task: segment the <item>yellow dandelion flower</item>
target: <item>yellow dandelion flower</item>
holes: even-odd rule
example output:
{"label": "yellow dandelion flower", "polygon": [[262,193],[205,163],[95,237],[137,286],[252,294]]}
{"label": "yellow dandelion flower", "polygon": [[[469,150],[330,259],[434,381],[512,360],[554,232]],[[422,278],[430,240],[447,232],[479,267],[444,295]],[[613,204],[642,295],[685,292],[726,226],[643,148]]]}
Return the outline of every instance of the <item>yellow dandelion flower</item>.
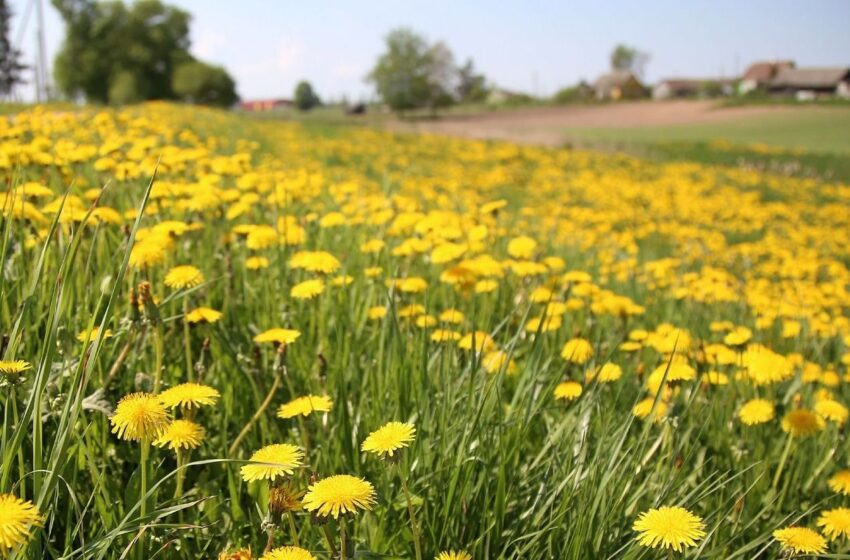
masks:
{"label": "yellow dandelion flower", "polygon": [[786,413],[782,420],[781,426],[784,431],[792,436],[797,438],[806,437],[813,435],[825,428],[825,422],[823,418],[814,412],[804,409],[797,409]]}
{"label": "yellow dandelion flower", "polygon": [[435,560],[472,560],[472,556],[468,553],[464,551],[457,551],[451,550],[449,551],[444,551],[439,553]]}
{"label": "yellow dandelion flower", "polygon": [[486,280],[481,280],[475,283],[474,288],[475,293],[487,293],[495,291],[499,285],[498,281],[491,279],[484,279]]}
{"label": "yellow dandelion flower", "polygon": [[370,433],[361,446],[361,450],[379,455],[384,455],[392,457],[397,450],[405,448],[415,439],[415,428],[413,424],[394,421],[386,424],[377,430]]}
{"label": "yellow dandelion flower", "polygon": [[455,309],[447,309],[440,313],[439,318],[440,321],[455,324],[460,324],[464,321],[465,317],[463,313]]}
{"label": "yellow dandelion flower", "polygon": [[126,395],[120,400],[111,419],[112,431],[121,439],[133,441],[138,441],[146,439],[154,439],[160,436],[167,426],[169,422],[167,411],[157,395],[139,392]]}
{"label": "yellow dandelion flower", "polygon": [[537,246],[537,242],[532,238],[525,236],[520,236],[510,240],[507,249],[509,255],[516,259],[529,259],[532,257]]}
{"label": "yellow dandelion flower", "polygon": [[711,385],[720,386],[724,386],[729,384],[729,377],[725,373],[719,372],[712,370],[707,373],[705,377],[706,382]]}
{"label": "yellow dandelion flower", "polygon": [[300,331],[283,328],[271,328],[255,336],[253,340],[257,343],[292,344],[300,335]]}
{"label": "yellow dandelion flower", "polygon": [[822,528],[825,535],[831,540],[836,540],[843,537],[850,540],[850,508],[844,507],[840,507],[822,512],[817,521],[817,526]]}
{"label": "yellow dandelion flower", "polygon": [[299,283],[293,286],[290,291],[291,298],[299,299],[311,299],[323,293],[325,288],[324,282],[320,279],[311,279]]}
{"label": "yellow dandelion flower", "polygon": [[458,332],[446,329],[437,329],[432,332],[431,336],[431,340],[435,342],[452,342],[457,341],[461,339],[462,335]]}
{"label": "yellow dandelion flower", "polygon": [[737,327],[725,335],[723,339],[724,344],[731,346],[743,346],[752,339],[752,332],[749,328],[743,327]]}
{"label": "yellow dandelion flower", "polygon": [[178,419],[170,423],[162,434],[153,442],[155,446],[162,447],[167,447],[175,451],[182,449],[194,449],[200,446],[205,436],[205,431],[203,427],[193,421],[182,419]]}
{"label": "yellow dandelion flower", "polygon": [[[666,415],[669,406],[663,400],[659,400],[656,406],[655,397],[649,397],[642,400],[635,405],[632,410],[633,415],[641,419],[648,419],[652,413],[654,422],[660,422]],[[655,411],[653,415],[653,408]]]}
{"label": "yellow dandelion flower", "polygon": [[387,312],[387,308],[383,306],[375,306],[368,309],[367,313],[367,317],[372,320],[377,320],[382,319],[386,316]]}
{"label": "yellow dandelion flower", "polygon": [[375,500],[375,491],[371,483],[363,479],[349,475],[336,475],[321,480],[309,486],[303,501],[305,510],[314,511],[318,515],[324,517],[330,515],[337,519],[340,513],[354,513],[359,509],[370,510]]}
{"label": "yellow dandelion flower", "polygon": [[789,527],[775,530],[772,534],[775,539],[779,542],[783,550],[796,554],[822,554],[826,552],[826,539],[816,531],[803,527]]}
{"label": "yellow dandelion flower", "polygon": [[31,536],[30,529],[34,526],[42,526],[43,519],[37,507],[29,501],[25,501],[12,494],[0,494],[0,553],[4,549],[8,551],[26,542]]}
{"label": "yellow dandelion flower", "polygon": [[162,242],[161,238],[158,236],[134,244],[129,257],[129,266],[136,268],[141,268],[161,263],[165,260],[167,250],[169,246],[169,242]]}
{"label": "yellow dandelion flower", "polygon": [[619,380],[622,375],[622,370],[620,366],[611,362],[607,362],[603,365],[593,370],[588,370],[585,375],[586,381],[591,381],[597,378],[599,383],[610,383]]}
{"label": "yellow dandelion flower", "polygon": [[246,269],[251,270],[258,270],[268,268],[270,264],[269,258],[258,256],[250,257],[245,261],[245,265]]}
{"label": "yellow dandelion flower", "polygon": [[33,367],[30,363],[23,360],[0,360],[0,374],[10,377],[15,377]]}
{"label": "yellow dandelion flower", "polygon": [[575,338],[566,342],[561,351],[561,357],[568,362],[578,364],[585,364],[593,355],[593,349],[591,345],[586,339],[580,338]]}
{"label": "yellow dandelion flower", "polygon": [[198,307],[188,312],[185,317],[186,321],[191,324],[210,323],[214,323],[221,319],[223,315],[221,312],[208,307]]}
{"label": "yellow dandelion flower", "polygon": [[517,365],[514,360],[510,359],[508,353],[501,350],[496,350],[486,354],[481,361],[481,364],[487,373],[494,374],[504,370],[506,374],[511,375],[515,374],[517,371]]}
{"label": "yellow dandelion flower", "polygon": [[317,272],[325,274],[330,274],[337,271],[341,266],[340,261],[331,254],[325,251],[299,251],[291,257],[289,264],[291,268],[298,269],[303,269],[312,272]]}
{"label": "yellow dandelion flower", "polygon": [[[79,342],[94,341],[97,337],[100,331],[100,327],[98,326],[92,327],[94,328],[84,330],[80,332],[76,335],[76,338]],[[103,333],[103,340],[107,339],[112,337],[114,335],[110,329],[105,329]]]}
{"label": "yellow dandelion flower", "polygon": [[339,275],[332,279],[331,284],[335,287],[343,287],[351,284],[354,282],[354,278],[349,275]]}
{"label": "yellow dandelion flower", "polygon": [[557,385],[554,391],[554,396],[556,400],[564,400],[571,401],[576,399],[582,394],[583,388],[578,382],[572,381],[566,381]]}
{"label": "yellow dandelion flower", "polygon": [[495,348],[495,342],[489,334],[483,331],[475,331],[465,335],[458,340],[458,348],[465,350],[487,351]]}
{"label": "yellow dandelion flower", "polygon": [[700,517],[681,507],[662,506],[641,513],[633,525],[633,529],[639,533],[636,539],[644,547],[670,549],[681,552],[687,548],[696,546],[701,539],[706,536],[705,525]]}
{"label": "yellow dandelion flower", "polygon": [[186,409],[198,408],[202,406],[209,406],[214,405],[220,396],[219,391],[214,388],[204,385],[190,382],[174,386],[162,392],[159,396],[159,400],[165,407],[170,408],[180,407]]}
{"label": "yellow dandelion flower", "polygon": [[241,467],[242,478],[246,481],[268,480],[272,481],[276,478],[292,474],[295,468],[302,466],[303,453],[296,445],[286,444],[273,444],[264,447],[253,453],[250,459],[250,463]]}
{"label": "yellow dandelion flower", "polygon": [[830,399],[824,399],[817,402],[814,407],[814,411],[825,419],[840,425],[844,424],[847,420],[850,413],[846,407],[838,401]]}
{"label": "yellow dandelion flower", "polygon": [[771,401],[764,399],[753,399],[746,402],[738,412],[738,416],[742,423],[749,426],[761,424],[771,421],[775,415],[775,409],[774,405]]}
{"label": "yellow dandelion flower", "polygon": [[245,549],[241,549],[231,552],[224,551],[219,554],[218,560],[253,560],[253,556],[249,547]]}
{"label": "yellow dandelion flower", "polygon": [[164,282],[168,287],[175,289],[181,289],[194,287],[200,284],[204,281],[203,273],[197,268],[191,265],[182,265],[171,268],[166,275]]}
{"label": "yellow dandelion flower", "polygon": [[850,496],[850,470],[842,470],[833,475],[827,482],[830,489],[834,492],[848,496]]}
{"label": "yellow dandelion flower", "polygon": [[316,560],[316,557],[306,550],[296,546],[284,546],[272,550],[264,554],[259,560]]}
{"label": "yellow dandelion flower", "polygon": [[307,395],[295,399],[280,406],[277,413],[278,418],[288,419],[300,415],[305,417],[309,415],[313,412],[327,412],[331,410],[333,402],[328,396]]}

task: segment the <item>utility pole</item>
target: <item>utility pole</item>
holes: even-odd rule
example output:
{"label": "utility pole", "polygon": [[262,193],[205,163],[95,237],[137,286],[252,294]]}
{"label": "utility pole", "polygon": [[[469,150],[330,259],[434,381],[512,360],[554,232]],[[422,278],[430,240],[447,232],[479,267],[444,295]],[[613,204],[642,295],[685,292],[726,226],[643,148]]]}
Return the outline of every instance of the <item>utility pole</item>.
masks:
{"label": "utility pole", "polygon": [[37,49],[38,63],[36,67],[36,71],[39,75],[36,82],[39,89],[37,96],[39,102],[42,102],[42,94],[45,101],[49,101],[51,96],[48,71],[47,66],[46,45],[44,29],[44,17],[43,0],[32,0],[36,2],[37,22]]}

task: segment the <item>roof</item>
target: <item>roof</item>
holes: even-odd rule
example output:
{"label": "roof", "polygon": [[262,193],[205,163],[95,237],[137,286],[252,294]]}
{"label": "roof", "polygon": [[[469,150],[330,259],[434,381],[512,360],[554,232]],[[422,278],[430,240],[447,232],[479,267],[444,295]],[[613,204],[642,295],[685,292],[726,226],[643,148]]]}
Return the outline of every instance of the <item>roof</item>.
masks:
{"label": "roof", "polygon": [[616,70],[609,73],[603,74],[598,77],[595,83],[595,88],[609,89],[624,86],[628,81],[634,80],[639,82],[633,73],[625,70]]}
{"label": "roof", "polygon": [[824,89],[833,88],[837,87],[839,83],[850,78],[850,67],[836,67],[832,68],[787,68],[780,70],[774,78],[769,83],[769,87],[774,88],[801,88]]}
{"label": "roof", "polygon": [[662,85],[666,85],[672,89],[677,90],[699,89],[708,84],[727,85],[732,85],[738,80],[727,78],[670,78],[661,80],[657,83],[656,87]]}
{"label": "roof", "polygon": [[794,61],[788,60],[778,60],[774,61],[762,61],[751,64],[742,76],[742,80],[752,80],[758,82],[762,82],[770,80],[778,72],[783,69],[789,68],[793,68],[795,65]]}

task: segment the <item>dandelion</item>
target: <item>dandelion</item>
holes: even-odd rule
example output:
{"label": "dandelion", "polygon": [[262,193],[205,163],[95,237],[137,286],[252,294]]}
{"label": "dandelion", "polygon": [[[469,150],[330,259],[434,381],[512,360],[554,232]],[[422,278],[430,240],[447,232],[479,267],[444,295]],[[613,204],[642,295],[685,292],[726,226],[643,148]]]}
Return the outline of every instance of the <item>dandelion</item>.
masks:
{"label": "dandelion", "polygon": [[306,550],[296,546],[284,546],[272,550],[264,554],[259,560],[316,560],[316,557]]}
{"label": "dandelion", "polygon": [[331,410],[333,401],[327,396],[306,395],[308,396],[299,397],[291,401],[280,406],[277,413],[278,418],[287,419],[300,415],[305,417],[310,415],[313,412],[327,412]]}
{"label": "dandelion", "polygon": [[809,555],[822,554],[826,552],[826,541],[824,537],[816,531],[803,527],[789,527],[775,530],[772,534],[775,539],[779,542],[783,550],[795,554],[807,554]]}
{"label": "dandelion", "polygon": [[361,446],[361,450],[379,455],[385,455],[391,458],[396,451],[408,447],[409,443],[414,440],[416,431],[413,424],[405,423],[394,421],[386,424],[374,432],[370,433]]}
{"label": "dandelion", "polygon": [[269,267],[270,263],[268,258],[255,256],[250,258],[246,259],[245,263],[246,269],[251,270],[259,270],[264,269]]}
{"label": "dandelion", "polygon": [[182,289],[194,287],[200,284],[204,281],[204,277],[201,271],[197,268],[191,265],[181,265],[171,268],[166,275],[164,282],[168,287],[175,289]]}
{"label": "dandelion", "polygon": [[324,282],[320,279],[311,279],[299,283],[292,287],[289,294],[295,299],[311,299],[323,293],[325,288]]}
{"label": "dandelion", "polygon": [[167,408],[175,408],[180,407],[184,409],[190,409],[214,405],[220,397],[219,391],[214,388],[205,385],[194,383],[184,383],[172,387],[162,392],[159,396],[160,402]]}
{"label": "dandelion", "polygon": [[481,331],[477,331],[464,335],[458,342],[458,348],[465,350],[473,350],[473,348],[478,352],[492,350],[495,346],[495,342],[488,333]]}
{"label": "dandelion", "polygon": [[219,554],[218,560],[252,560],[253,556],[250,548],[244,548],[246,549],[241,549],[231,552],[224,551]]}
{"label": "dandelion", "polygon": [[134,441],[149,440],[159,437],[165,430],[169,422],[167,412],[159,397],[148,393],[137,392],[127,395],[120,400],[110,421],[112,425],[112,433],[117,434],[120,439]]}
{"label": "dandelion", "polygon": [[302,466],[303,452],[296,446],[289,444],[273,444],[264,447],[253,453],[250,459],[250,463],[241,467],[242,479],[248,482],[260,480],[268,480],[272,481],[279,477],[292,474],[295,468]]}
{"label": "dandelion", "polygon": [[554,396],[556,400],[564,400],[571,401],[576,399],[581,395],[583,390],[580,383],[573,381],[566,381],[557,385],[554,391]]}
{"label": "dandelion", "polygon": [[257,343],[273,343],[277,345],[284,345],[293,343],[301,334],[300,331],[283,328],[272,328],[261,333],[255,336],[253,340]]}
{"label": "dandelion", "polygon": [[783,417],[781,425],[783,430],[792,437],[799,438],[811,436],[824,429],[826,423],[821,416],[811,411],[804,409],[797,409],[789,412]]}
{"label": "dandelion", "polygon": [[205,435],[205,431],[203,427],[192,421],[183,419],[179,419],[171,422],[160,436],[152,443],[158,447],[167,447],[175,452],[181,449],[191,450],[199,447],[203,440]]}
{"label": "dandelion", "polygon": [[681,552],[687,548],[694,547],[705,535],[705,525],[700,517],[681,507],[661,506],[663,507],[651,509],[640,514],[632,528],[639,533],[636,540],[644,547],[670,549]]}
{"label": "dandelion", "polygon": [[[94,328],[84,330],[80,332],[76,335],[76,338],[79,342],[94,341],[97,337],[100,332],[100,327],[98,326],[92,327]],[[114,335],[110,329],[104,329],[102,339],[105,340],[112,337]]]}
{"label": "dandelion", "polygon": [[464,551],[457,551],[452,550],[440,552],[435,558],[435,560],[472,560],[472,556],[468,553]]}
{"label": "dandelion", "polygon": [[593,355],[593,349],[590,343],[586,340],[582,338],[575,338],[566,342],[561,351],[561,357],[568,362],[578,364],[580,365],[586,363]]}
{"label": "dandelion", "polygon": [[620,366],[611,362],[607,362],[603,365],[595,370],[588,370],[585,375],[585,379],[588,381],[598,380],[599,383],[610,383],[616,381],[622,377],[622,370]]}
{"label": "dandelion", "polygon": [[309,511],[314,511],[318,515],[322,517],[332,516],[336,518],[342,513],[355,513],[360,509],[370,510],[375,501],[375,491],[371,483],[363,479],[349,475],[335,475],[321,480],[309,486],[308,490],[303,500],[304,508]]}
{"label": "dandelion", "polygon": [[0,360],[0,374],[10,378],[15,378],[24,372],[32,368],[30,363],[23,360]]}
{"label": "dandelion", "polygon": [[830,399],[824,399],[817,402],[814,407],[814,412],[827,420],[835,423],[839,425],[843,425],[847,421],[850,411],[842,404],[837,401]]}
{"label": "dandelion", "polygon": [[185,317],[186,321],[191,324],[214,323],[221,319],[223,315],[221,312],[208,307],[198,307],[188,312]]}
{"label": "dandelion", "polygon": [[652,413],[653,415],[653,419],[655,422],[659,422],[666,416],[668,405],[662,400],[658,400],[656,404],[656,397],[649,397],[642,400],[635,405],[632,410],[633,415],[641,419],[648,419]]}
{"label": "dandelion", "polygon": [[850,470],[842,470],[833,475],[827,482],[830,489],[834,492],[848,496],[850,496]]}
{"label": "dandelion", "polygon": [[336,272],[341,266],[339,260],[330,253],[323,251],[300,251],[293,255],[289,262],[290,267],[294,269],[303,269],[312,272],[317,272],[325,274],[330,274]]}
{"label": "dandelion", "polygon": [[819,517],[817,521],[817,526],[822,528],[825,535],[831,540],[836,540],[841,537],[850,539],[850,508],[844,507],[840,507],[830,510],[824,511]]}
{"label": "dandelion", "polygon": [[775,415],[775,408],[771,401],[764,399],[752,399],[744,404],[739,411],[738,416],[742,423],[749,426],[761,424],[771,421]]}
{"label": "dandelion", "polygon": [[42,525],[43,519],[37,507],[29,501],[25,501],[12,494],[0,494],[0,553],[4,548],[6,552],[26,542],[31,536],[30,530],[33,526],[38,527]]}

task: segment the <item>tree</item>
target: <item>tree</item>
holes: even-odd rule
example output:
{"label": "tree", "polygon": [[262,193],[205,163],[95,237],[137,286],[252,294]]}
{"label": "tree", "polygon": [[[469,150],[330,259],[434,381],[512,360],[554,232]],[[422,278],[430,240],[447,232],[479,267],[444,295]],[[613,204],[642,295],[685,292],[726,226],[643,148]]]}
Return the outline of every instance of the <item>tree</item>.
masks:
{"label": "tree", "polygon": [[318,96],[313,89],[311,84],[307,81],[302,80],[296,86],[294,94],[294,101],[297,108],[302,111],[306,111],[321,104],[321,102]]}
{"label": "tree", "polygon": [[9,40],[10,28],[12,13],[5,0],[0,0],[0,95],[7,96],[10,94],[16,85],[24,82],[22,73],[27,67],[20,60],[22,55],[19,49],[14,48]]}
{"label": "tree", "polygon": [[432,82],[431,52],[425,39],[409,29],[401,28],[389,33],[386,38],[386,52],[379,57],[376,65],[367,77],[367,81],[373,82],[381,99],[395,111],[401,113],[407,110],[427,105],[433,99]]}
{"label": "tree", "polygon": [[228,107],[234,104],[238,99],[234,80],[224,68],[198,61],[190,61],[182,64],[176,68],[172,81],[172,88],[178,99],[192,103],[224,107]]}
{"label": "tree", "polygon": [[617,70],[630,71],[638,77],[642,78],[645,72],[645,68],[649,61],[650,55],[633,47],[630,47],[622,44],[618,44],[611,53],[610,62],[612,70]]}
{"label": "tree", "polygon": [[427,104],[433,111],[440,107],[448,106],[454,103],[455,99],[454,95],[457,89],[458,77],[458,71],[454,61],[454,55],[444,42],[439,41],[428,49],[426,58],[429,93]]}
{"label": "tree", "polygon": [[486,83],[486,77],[482,74],[476,73],[472,59],[468,59],[464,65],[458,69],[458,78],[457,95],[460,101],[465,102],[480,102],[485,100],[489,92]]}

